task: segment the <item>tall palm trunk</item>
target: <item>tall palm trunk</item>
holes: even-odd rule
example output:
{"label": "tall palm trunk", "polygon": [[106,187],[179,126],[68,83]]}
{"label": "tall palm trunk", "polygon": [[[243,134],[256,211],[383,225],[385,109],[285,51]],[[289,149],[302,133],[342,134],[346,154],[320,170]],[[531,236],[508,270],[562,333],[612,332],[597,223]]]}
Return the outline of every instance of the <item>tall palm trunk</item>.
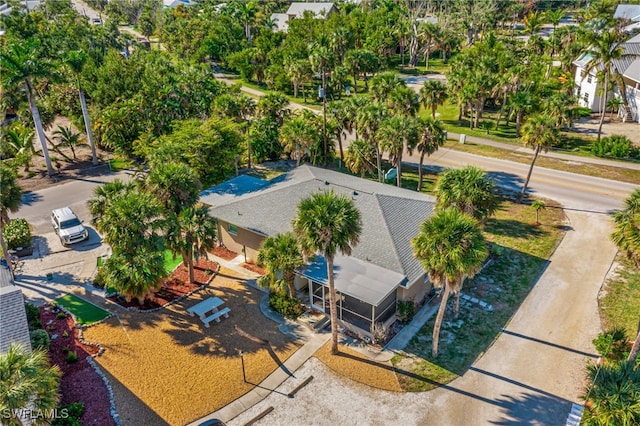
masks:
{"label": "tall palm trunk", "polygon": [[381,163],[382,159],[382,154],[380,150],[379,144],[376,142],[374,142],[375,148],[376,149],[377,165],[378,178],[379,182],[382,182],[382,167]]}
{"label": "tall palm trunk", "polygon": [[284,278],[288,285],[290,296],[291,298],[295,298],[296,296],[295,279],[295,272],[291,271],[286,271],[284,274]]}
{"label": "tall palm trunk", "polygon": [[41,120],[40,114],[35,100],[33,87],[29,79],[25,79],[27,87],[27,96],[39,141],[41,145],[47,169],[48,176],[52,176],[54,173],[48,150],[46,143],[46,139]]}
{"label": "tall palm trunk", "polygon": [[425,155],[424,151],[422,151],[420,155],[419,164],[418,174],[418,178],[417,191],[420,192],[421,190],[423,178],[423,163]]}
{"label": "tall palm trunk", "polygon": [[520,134],[521,129],[522,119],[522,110],[518,110],[516,113],[516,137],[520,138],[521,132]]}
{"label": "tall palm trunk", "polygon": [[614,77],[619,88],[620,93],[623,103],[624,108],[626,113],[623,122],[632,117],[632,111],[628,99],[626,95],[626,85],[620,73],[619,73],[617,69],[615,71]]}
{"label": "tall palm trunk", "polygon": [[[603,124],[606,112],[606,107],[602,107],[601,110],[601,115],[598,128],[598,133],[597,140],[600,141]],[[604,105],[606,105],[609,83],[609,74],[605,72],[604,94],[603,96],[604,98]]]}
{"label": "tall palm trunk", "polygon": [[433,332],[432,355],[434,358],[438,356],[439,335],[445,311],[450,292],[450,288],[447,281],[444,287],[443,294],[435,321]]}
{"label": "tall palm trunk", "polygon": [[340,131],[337,134],[337,138],[339,146],[340,161],[343,163],[344,163],[343,143],[342,140],[342,130],[338,130]]}
{"label": "tall palm trunk", "polygon": [[524,197],[525,196],[527,187],[531,177],[533,168],[536,160],[541,148],[540,145],[537,145],[534,154],[529,170],[520,195],[517,202],[521,202]]}
{"label": "tall palm trunk", "polygon": [[397,187],[400,188],[402,180],[401,173],[402,156],[404,145],[403,148],[398,151],[397,156],[397,160],[396,165],[397,175],[396,173],[397,181]]}
{"label": "tall palm trunk", "polygon": [[338,319],[337,310],[336,293],[334,281],[333,266],[334,261],[333,257],[327,257],[327,269],[329,284],[330,312],[332,339],[331,354],[335,355],[339,353],[338,346]]}
{"label": "tall palm trunk", "polygon": [[507,95],[506,92],[503,96],[503,101],[496,120],[495,129],[497,130],[499,127],[499,123],[502,117],[504,110],[504,108],[507,102]]}
{"label": "tall palm trunk", "polygon": [[98,163],[92,130],[89,117],[84,91],[80,86],[78,86],[79,96],[81,104],[87,137],[91,149],[92,157],[92,164],[97,165]]}
{"label": "tall palm trunk", "polygon": [[640,352],[640,324],[639,322],[638,328],[638,332],[635,339],[631,350],[627,359],[629,361],[633,364],[635,365],[636,360]]}

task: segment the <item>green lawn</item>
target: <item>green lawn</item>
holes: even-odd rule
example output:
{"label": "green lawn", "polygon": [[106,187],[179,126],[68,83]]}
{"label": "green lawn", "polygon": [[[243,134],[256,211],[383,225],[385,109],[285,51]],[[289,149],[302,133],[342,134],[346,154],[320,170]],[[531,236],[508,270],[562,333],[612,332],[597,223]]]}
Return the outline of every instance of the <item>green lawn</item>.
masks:
{"label": "green lawn", "polygon": [[163,254],[164,258],[164,264],[165,270],[171,273],[182,261],[183,260],[181,255],[177,255],[174,260],[174,257],[170,250],[165,250]]}
{"label": "green lawn", "polygon": [[88,302],[81,298],[71,294],[68,294],[55,300],[58,305],[63,307],[74,315],[79,325],[88,325],[101,320],[110,315],[108,312]]}
{"label": "green lawn", "polygon": [[627,331],[627,335],[632,338],[636,335],[638,324],[638,314],[640,311],[640,272],[634,267],[633,263],[620,254],[617,260],[621,263],[621,267],[616,275],[607,281],[603,297],[599,299],[599,307],[602,324],[604,331],[615,327],[624,327]]}
{"label": "green lawn", "polygon": [[[409,356],[396,356],[392,361],[399,370],[409,370],[412,374],[399,374],[400,383],[407,391],[424,391],[449,382],[465,372],[469,367],[492,343],[517,309],[539,277],[563,234],[562,228],[564,217],[562,210],[547,200],[547,208],[540,213],[541,226],[534,226],[535,212],[530,206],[518,204],[504,198],[495,217],[488,220],[485,226],[485,237],[494,244],[494,254],[492,262],[480,273],[465,283],[463,291],[491,305],[492,311],[484,309],[477,304],[461,304],[459,317],[455,320],[449,310],[445,315],[440,336],[440,355],[434,359],[431,355],[431,346],[434,317],[423,326],[404,350]],[[453,303],[452,297],[449,301],[450,308]]]}
{"label": "green lawn", "polygon": [[110,168],[114,171],[120,171],[132,169],[134,167],[134,163],[129,159],[121,158],[113,158],[109,160],[109,162]]}

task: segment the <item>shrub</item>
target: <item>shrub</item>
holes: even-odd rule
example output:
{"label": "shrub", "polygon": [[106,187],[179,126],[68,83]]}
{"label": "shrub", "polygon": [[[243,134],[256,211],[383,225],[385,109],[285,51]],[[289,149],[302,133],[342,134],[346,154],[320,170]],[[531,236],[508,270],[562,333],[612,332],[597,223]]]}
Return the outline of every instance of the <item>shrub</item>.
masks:
{"label": "shrub", "polygon": [[62,312],[61,312],[57,314],[56,318],[59,319],[65,319],[67,317],[66,313]]}
{"label": "shrub", "polygon": [[74,363],[78,361],[78,356],[76,352],[74,351],[69,351],[67,354],[67,356],[66,361],[69,363]]}
{"label": "shrub", "polygon": [[69,353],[69,349],[68,346],[64,346],[61,351],[62,351],[63,354],[67,354]]}
{"label": "shrub", "polygon": [[598,156],[603,157],[607,156],[617,158],[638,158],[640,155],[640,149],[634,146],[630,140],[626,136],[618,135],[611,135],[613,136],[603,138],[598,141],[594,142],[591,148],[592,153]]}
{"label": "shrub", "polygon": [[81,417],[85,410],[84,403],[79,402],[75,402],[67,405],[62,405],[56,408],[59,413],[66,413],[68,416],[58,416],[52,421],[51,426],[81,426]]}
{"label": "shrub", "polygon": [[18,247],[25,247],[31,245],[31,232],[29,228],[29,225],[25,219],[19,218],[21,219],[14,219],[9,222],[4,229],[3,233],[8,249],[14,249]]}
{"label": "shrub", "polygon": [[40,313],[38,307],[29,303],[25,303],[25,307],[29,329],[31,331],[39,329],[42,329],[42,324],[40,320]]}
{"label": "shrub", "polygon": [[97,288],[105,288],[106,285],[104,268],[103,267],[99,267],[96,274],[93,279],[93,286]]}
{"label": "shrub", "polygon": [[597,338],[592,341],[597,351],[601,356],[610,360],[617,361],[624,360],[629,349],[629,341],[626,335],[625,329],[620,327],[614,327],[614,328],[599,334]]}
{"label": "shrub", "polygon": [[271,292],[269,295],[270,306],[275,310],[287,318],[292,319],[296,319],[304,312],[304,308],[299,299],[290,297],[286,295],[275,292]]}
{"label": "shrub", "polygon": [[377,323],[372,324],[371,329],[372,339],[374,344],[380,344],[384,343],[387,339],[388,335],[388,329],[384,325],[384,324],[380,322],[375,322]]}
{"label": "shrub", "polygon": [[31,345],[33,349],[42,349],[46,350],[49,348],[50,340],[49,334],[46,330],[42,329],[37,329],[30,332],[30,337]]}
{"label": "shrub", "polygon": [[409,323],[413,318],[415,314],[415,304],[413,300],[409,300],[405,301],[397,301],[397,310],[399,318],[402,323]]}

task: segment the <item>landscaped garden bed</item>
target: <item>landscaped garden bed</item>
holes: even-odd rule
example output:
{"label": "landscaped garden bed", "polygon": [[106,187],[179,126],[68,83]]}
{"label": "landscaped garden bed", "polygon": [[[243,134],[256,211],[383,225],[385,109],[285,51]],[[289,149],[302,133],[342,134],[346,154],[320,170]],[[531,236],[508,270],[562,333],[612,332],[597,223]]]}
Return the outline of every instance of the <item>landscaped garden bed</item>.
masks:
{"label": "landscaped garden bed", "polygon": [[79,402],[84,404],[84,412],[81,418],[82,425],[90,425],[103,426],[116,424],[110,413],[109,393],[105,384],[102,379],[90,364],[88,358],[99,353],[99,347],[95,345],[82,343],[79,339],[80,329],[76,328],[72,317],[51,305],[46,305],[40,308],[40,320],[50,336],[49,355],[51,362],[59,367],[62,373],[60,385],[61,397],[61,404],[67,404]]}
{"label": "landscaped garden bed", "polygon": [[142,304],[136,299],[128,301],[121,295],[117,295],[109,296],[108,299],[126,308],[135,308],[144,311],[156,309],[160,308],[199,289],[201,287],[209,283],[218,270],[219,266],[216,262],[202,258],[194,263],[194,270],[195,282],[190,282],[188,268],[181,264],[173,270],[172,274],[166,279],[161,287],[149,297],[146,298]]}
{"label": "landscaped garden bed", "polygon": [[231,260],[237,257],[238,253],[232,251],[223,246],[216,246],[210,253],[225,260]]}

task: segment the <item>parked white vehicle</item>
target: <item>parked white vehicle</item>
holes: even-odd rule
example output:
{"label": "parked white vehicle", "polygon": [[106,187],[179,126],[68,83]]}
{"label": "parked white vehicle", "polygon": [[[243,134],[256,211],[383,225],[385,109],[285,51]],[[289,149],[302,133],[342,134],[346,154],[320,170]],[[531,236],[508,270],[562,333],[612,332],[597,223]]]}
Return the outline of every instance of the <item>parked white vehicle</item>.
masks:
{"label": "parked white vehicle", "polygon": [[51,217],[51,221],[55,231],[59,237],[61,242],[64,246],[85,240],[88,238],[88,232],[76,215],[69,207],[52,210]]}

